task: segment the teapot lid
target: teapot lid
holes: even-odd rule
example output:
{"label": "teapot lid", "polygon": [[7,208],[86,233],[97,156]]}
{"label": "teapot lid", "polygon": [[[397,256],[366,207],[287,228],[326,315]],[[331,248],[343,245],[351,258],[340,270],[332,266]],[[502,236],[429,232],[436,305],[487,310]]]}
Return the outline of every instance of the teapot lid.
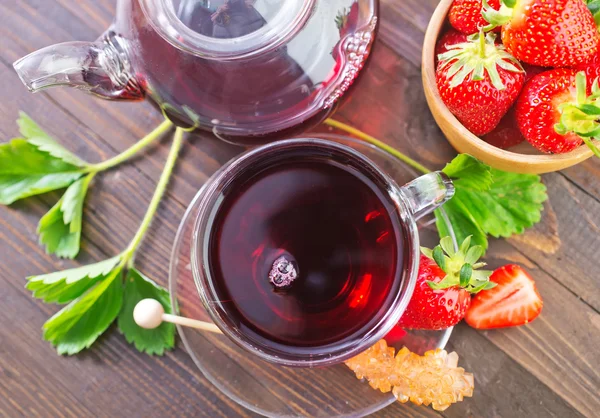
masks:
{"label": "teapot lid", "polygon": [[172,44],[193,54],[214,59],[233,59],[246,57],[284,44],[304,25],[311,13],[315,0],[140,0],[143,10],[152,26],[164,38]]}

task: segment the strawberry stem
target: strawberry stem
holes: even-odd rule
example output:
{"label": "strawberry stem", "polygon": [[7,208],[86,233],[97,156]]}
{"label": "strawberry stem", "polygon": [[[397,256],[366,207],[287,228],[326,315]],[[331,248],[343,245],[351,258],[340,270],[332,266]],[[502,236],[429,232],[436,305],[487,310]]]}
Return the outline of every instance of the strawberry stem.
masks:
{"label": "strawberry stem", "polygon": [[365,133],[351,126],[339,121],[332,119],[326,119],[323,123],[331,127],[339,129],[357,137],[362,140],[373,145],[397,158],[423,174],[427,174],[431,172],[431,170],[394,148],[388,145],[372,136]]}
{"label": "strawberry stem", "polygon": [[516,4],[516,0],[502,0],[500,9],[496,10],[490,6],[487,0],[483,0],[483,5],[482,14],[484,18],[489,24],[482,29],[486,32],[488,32],[496,28],[504,25],[509,22],[512,18],[513,10]]}
{"label": "strawberry stem", "polygon": [[479,33],[479,54],[480,58],[484,59],[486,56],[486,41],[483,30],[482,28]]}

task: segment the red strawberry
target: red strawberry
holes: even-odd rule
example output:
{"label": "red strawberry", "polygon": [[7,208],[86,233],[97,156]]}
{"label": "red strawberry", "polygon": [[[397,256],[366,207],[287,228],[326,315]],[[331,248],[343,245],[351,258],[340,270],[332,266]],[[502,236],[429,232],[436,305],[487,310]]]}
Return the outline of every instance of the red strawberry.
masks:
{"label": "red strawberry", "polygon": [[523,62],[522,66],[525,71],[525,75],[524,82],[526,83],[536,75],[549,70],[549,68],[547,68],[531,65]]}
{"label": "red strawberry", "polygon": [[[515,107],[513,106],[502,119],[497,127],[491,132],[483,136],[482,139],[490,144],[502,149],[507,149],[522,143],[525,139],[520,130],[517,123]],[[524,81],[527,82],[536,75],[547,70],[546,68],[523,64],[523,66],[525,73]]]}
{"label": "red strawberry", "polygon": [[576,70],[581,71],[585,71],[588,82],[592,83],[596,78],[600,78],[600,43],[598,47],[598,52],[592,59],[589,63],[580,65],[575,67]]}
{"label": "red strawberry", "polygon": [[570,67],[589,62],[598,50],[598,44],[600,37],[593,16],[583,0],[503,0],[503,5],[498,12],[484,2],[484,17],[490,24],[486,29],[502,26],[502,40],[508,52],[520,60],[533,65],[552,67]]}
{"label": "red strawberry", "polygon": [[534,320],[542,310],[543,302],[530,275],[517,265],[507,265],[496,270],[490,277],[490,281],[498,285],[492,289],[482,292],[474,297],[465,317],[466,322],[471,326],[478,329],[488,329],[515,326],[526,324]]}
{"label": "red strawberry", "polygon": [[[441,239],[441,246],[436,247],[433,251],[424,249],[420,261],[416,286],[411,299],[398,325],[405,328],[438,330],[448,328],[457,324],[464,316],[471,302],[471,294],[495,286],[488,281],[490,271],[476,270],[486,264],[476,262],[484,250],[479,246],[470,247],[470,237],[466,239],[458,252],[454,252],[452,240],[448,237]],[[449,255],[450,259],[444,257],[444,251]]]}
{"label": "red strawberry", "polygon": [[436,58],[440,55],[448,51],[450,46],[468,42],[467,41],[467,35],[463,33],[457,31],[453,29],[449,29],[445,34],[440,37],[436,44],[435,54]]}
{"label": "red strawberry", "polygon": [[[457,30],[466,34],[472,34],[477,33],[480,29],[489,23],[483,18],[482,11],[483,7],[482,0],[454,0],[449,12],[448,17],[451,25]],[[489,0],[489,5],[496,10],[500,10],[500,0]]]}
{"label": "red strawberry", "polygon": [[[516,104],[517,122],[524,137],[536,148],[547,153],[563,153],[572,151],[586,141],[591,148],[595,149],[590,140],[582,137],[594,132],[600,125],[593,120],[598,118],[593,109],[598,109],[593,96],[586,96],[590,91],[583,71],[578,74],[576,70],[570,69],[556,69],[541,73],[532,78],[525,86]],[[586,108],[581,105],[592,107],[592,117],[585,114]]]}
{"label": "red strawberry", "polygon": [[489,34],[483,39],[478,35],[471,36],[468,42],[456,45],[449,46],[449,51],[441,55],[436,72],[437,85],[441,98],[448,108],[466,128],[474,134],[479,136],[487,134],[495,128],[516,99],[523,85],[524,73],[518,62],[504,50],[503,45],[495,45],[495,34]]}
{"label": "red strawberry", "polygon": [[515,108],[512,107],[494,130],[482,137],[483,140],[492,145],[502,149],[507,149],[522,143],[525,139],[519,129],[516,118]]}

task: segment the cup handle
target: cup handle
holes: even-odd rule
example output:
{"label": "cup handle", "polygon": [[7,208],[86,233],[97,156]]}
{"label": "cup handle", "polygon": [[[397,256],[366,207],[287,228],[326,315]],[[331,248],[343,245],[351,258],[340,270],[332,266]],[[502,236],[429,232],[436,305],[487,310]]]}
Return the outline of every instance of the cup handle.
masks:
{"label": "cup handle", "polygon": [[427,174],[416,179],[400,188],[399,193],[401,197],[408,207],[414,219],[417,220],[433,211],[454,196],[455,189],[451,179],[447,175],[440,171]]}

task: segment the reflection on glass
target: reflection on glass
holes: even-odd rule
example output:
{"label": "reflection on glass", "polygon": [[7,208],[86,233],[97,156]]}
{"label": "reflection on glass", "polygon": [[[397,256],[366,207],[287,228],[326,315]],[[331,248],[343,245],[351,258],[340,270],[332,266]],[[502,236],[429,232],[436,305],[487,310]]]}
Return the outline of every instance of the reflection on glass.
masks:
{"label": "reflection on glass", "polygon": [[178,17],[184,24],[200,34],[215,38],[228,39],[240,37],[254,32],[262,27],[277,14],[281,7],[282,0],[180,0],[178,10]]}

